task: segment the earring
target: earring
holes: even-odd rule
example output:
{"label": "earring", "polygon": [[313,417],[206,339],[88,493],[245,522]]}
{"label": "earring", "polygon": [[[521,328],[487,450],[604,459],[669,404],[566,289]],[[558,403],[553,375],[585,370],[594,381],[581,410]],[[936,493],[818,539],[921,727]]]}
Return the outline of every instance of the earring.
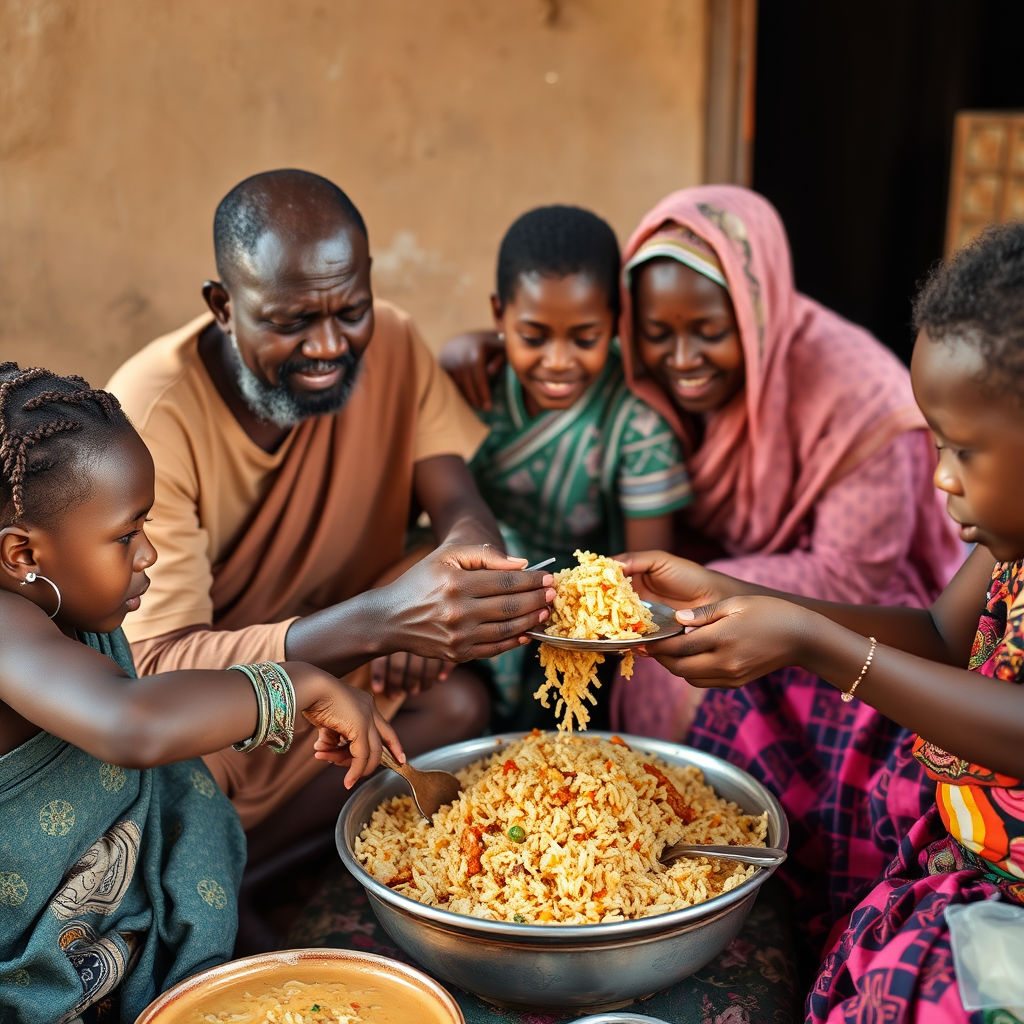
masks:
{"label": "earring", "polygon": [[34,583],[37,579],[47,582],[53,589],[57,597],[57,607],[53,613],[48,616],[54,620],[60,610],[62,600],[60,591],[56,584],[51,580],[43,575],[34,572],[30,572],[26,575],[26,579],[20,584],[23,586],[30,583]]}
{"label": "earring", "polygon": [[505,341],[505,334],[502,332],[498,332],[497,335],[498,340],[504,343]]}

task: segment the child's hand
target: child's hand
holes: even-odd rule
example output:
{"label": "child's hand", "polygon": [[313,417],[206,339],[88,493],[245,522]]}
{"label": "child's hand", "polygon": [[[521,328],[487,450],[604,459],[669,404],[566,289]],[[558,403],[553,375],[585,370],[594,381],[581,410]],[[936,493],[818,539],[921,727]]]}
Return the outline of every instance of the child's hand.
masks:
{"label": "child's hand", "polygon": [[492,403],[491,387],[490,382],[505,363],[504,345],[494,331],[472,331],[454,337],[445,344],[439,357],[440,364],[451,376],[468,403],[476,409],[490,410]]}
{"label": "child's hand", "polygon": [[700,608],[678,611],[675,618],[686,626],[683,634],[646,645],[649,653],[674,674],[697,686],[737,688],[780,668],[800,663],[805,643],[814,633],[814,619],[821,619],[816,613],[778,598],[757,596],[732,597]]}
{"label": "child's hand", "polygon": [[430,690],[435,683],[444,681],[455,667],[453,662],[421,657],[403,652],[399,652],[373,660],[371,668],[371,686],[373,694],[386,694],[389,698],[405,693],[413,695]]}
{"label": "child's hand", "polygon": [[628,552],[614,557],[624,566],[624,574],[632,577],[632,586],[643,599],[656,601],[675,607],[691,607],[709,604],[750,592],[756,588],[724,574],[707,569],[697,563],[659,551]]}
{"label": "child's hand", "polygon": [[404,763],[405,756],[394,729],[378,712],[371,694],[344,684],[326,672],[300,663],[285,663],[295,688],[297,703],[303,714],[318,730],[318,738],[314,746],[316,758],[341,766],[350,765],[343,784],[349,789],[361,778],[373,772],[379,764],[384,742],[398,761]]}

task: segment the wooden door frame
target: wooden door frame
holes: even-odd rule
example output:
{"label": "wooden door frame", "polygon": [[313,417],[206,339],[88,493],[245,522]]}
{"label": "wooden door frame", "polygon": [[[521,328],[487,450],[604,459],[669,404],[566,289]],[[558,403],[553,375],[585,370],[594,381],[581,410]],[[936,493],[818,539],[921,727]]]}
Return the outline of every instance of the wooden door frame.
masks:
{"label": "wooden door frame", "polygon": [[707,0],[707,62],[704,182],[724,182],[749,186],[752,182],[757,26],[757,0]]}

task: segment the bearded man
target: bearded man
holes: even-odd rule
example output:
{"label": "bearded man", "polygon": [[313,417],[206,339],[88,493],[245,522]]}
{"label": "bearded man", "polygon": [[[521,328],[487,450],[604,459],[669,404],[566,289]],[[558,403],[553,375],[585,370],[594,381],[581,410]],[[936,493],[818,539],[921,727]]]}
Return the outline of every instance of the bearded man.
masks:
{"label": "bearded man", "polygon": [[[156,498],[148,531],[160,555],[142,609],[124,624],[140,673],[190,667],[223,668],[238,662],[303,660],[343,676],[376,657],[378,699],[410,755],[478,734],[487,720],[487,696],[472,675],[451,670],[451,664],[507,650],[546,616],[552,577],[522,570],[524,562],[505,557],[497,525],[478,494],[466,466],[485,433],[404,312],[372,296],[368,236],[362,216],[338,186],[306,171],[284,170],[255,175],[232,189],[215,212],[214,241],[219,279],[202,287],[208,311],[180,330],[152,342],[119,369],[109,383],[150,448],[156,464]],[[249,829],[251,857],[332,824],[343,796],[341,773],[326,772],[312,754],[313,731],[298,722],[296,741],[289,754],[221,752],[206,761]],[[426,511],[440,546],[399,576],[407,527],[417,509]],[[389,569],[394,582],[378,586]]]}

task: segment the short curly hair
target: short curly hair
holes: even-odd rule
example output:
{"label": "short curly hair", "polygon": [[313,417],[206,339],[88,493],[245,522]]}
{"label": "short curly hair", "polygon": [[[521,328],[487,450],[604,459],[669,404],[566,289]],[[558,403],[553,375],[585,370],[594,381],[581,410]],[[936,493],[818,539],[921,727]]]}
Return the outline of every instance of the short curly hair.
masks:
{"label": "short curly hair", "polygon": [[563,277],[578,274],[588,278],[605,293],[609,307],[617,317],[619,309],[619,287],[620,257],[617,239],[610,225],[594,213],[578,207],[562,205],[552,205],[534,209],[520,216],[507,231],[500,245],[497,270],[497,295],[502,309],[513,300],[522,276]]}
{"label": "short curly hair", "polygon": [[926,330],[929,338],[938,342],[963,342],[976,346],[985,360],[986,369],[979,381],[996,394],[1013,394],[1024,402],[1024,221],[987,228],[983,234],[934,268],[920,290],[912,309],[915,330]]}

